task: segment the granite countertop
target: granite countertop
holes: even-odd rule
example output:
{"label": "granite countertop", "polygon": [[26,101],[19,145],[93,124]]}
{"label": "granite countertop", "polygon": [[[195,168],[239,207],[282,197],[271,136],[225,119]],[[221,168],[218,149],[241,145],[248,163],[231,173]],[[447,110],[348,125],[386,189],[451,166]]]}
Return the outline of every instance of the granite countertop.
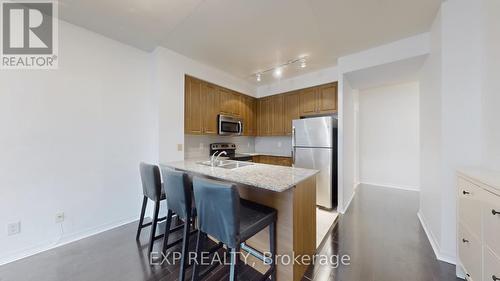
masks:
{"label": "granite countertop", "polygon": [[[175,162],[161,163],[162,166],[206,176],[217,179],[246,185],[264,189],[277,192],[282,192],[291,188],[301,182],[315,175],[320,172],[316,170],[271,165],[255,163],[252,165],[241,167],[234,169],[226,169],[218,167],[213,167],[199,164],[200,161],[207,161],[206,158],[201,160],[187,160]],[[240,161],[231,161],[235,163]],[[241,162],[245,164],[250,162]]]}
{"label": "granite countertop", "polygon": [[473,168],[470,167],[458,169],[458,173],[459,173],[468,178],[475,181],[479,184],[486,185],[492,192],[499,193],[500,191],[500,171],[494,171],[489,169],[477,168]]}

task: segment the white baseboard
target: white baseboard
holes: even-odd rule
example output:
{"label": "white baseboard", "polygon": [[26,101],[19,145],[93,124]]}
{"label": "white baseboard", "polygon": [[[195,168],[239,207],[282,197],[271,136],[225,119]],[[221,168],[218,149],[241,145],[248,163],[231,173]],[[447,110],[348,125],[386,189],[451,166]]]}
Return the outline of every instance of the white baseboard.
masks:
{"label": "white baseboard", "polygon": [[133,218],[129,218],[106,224],[95,227],[90,228],[77,232],[63,236],[59,242],[49,241],[43,242],[38,246],[33,247],[8,254],[5,256],[0,256],[0,266],[9,263],[46,251],[83,239],[92,236],[124,225],[139,220],[135,217]]}
{"label": "white baseboard", "polygon": [[421,189],[417,186],[412,186],[398,185],[384,184],[369,182],[367,182],[364,181],[359,184],[368,185],[383,187],[397,189],[411,191],[419,192],[420,190]]}
{"label": "white baseboard", "polygon": [[455,257],[448,254],[442,252],[440,249],[439,243],[429,227],[428,226],[426,222],[426,220],[422,213],[420,211],[416,214],[424,230],[433,250],[437,259],[441,261],[455,265],[456,265],[456,259]]}

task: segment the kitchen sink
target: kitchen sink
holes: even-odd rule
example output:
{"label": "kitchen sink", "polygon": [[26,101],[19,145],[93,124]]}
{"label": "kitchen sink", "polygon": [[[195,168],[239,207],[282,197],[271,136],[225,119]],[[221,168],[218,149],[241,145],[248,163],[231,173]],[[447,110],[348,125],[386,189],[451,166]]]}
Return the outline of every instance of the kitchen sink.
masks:
{"label": "kitchen sink", "polygon": [[227,160],[221,160],[213,163],[210,161],[208,161],[198,162],[198,164],[215,167],[227,169],[234,169],[247,166],[254,165],[253,163],[247,162],[243,162]]}

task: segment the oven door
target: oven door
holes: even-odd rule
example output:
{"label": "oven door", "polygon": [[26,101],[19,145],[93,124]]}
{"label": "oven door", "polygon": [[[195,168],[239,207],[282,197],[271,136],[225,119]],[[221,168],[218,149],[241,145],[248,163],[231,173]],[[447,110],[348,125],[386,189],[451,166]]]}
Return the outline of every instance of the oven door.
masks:
{"label": "oven door", "polygon": [[243,130],[243,124],[241,119],[240,118],[236,118],[231,116],[219,115],[219,135],[241,135]]}

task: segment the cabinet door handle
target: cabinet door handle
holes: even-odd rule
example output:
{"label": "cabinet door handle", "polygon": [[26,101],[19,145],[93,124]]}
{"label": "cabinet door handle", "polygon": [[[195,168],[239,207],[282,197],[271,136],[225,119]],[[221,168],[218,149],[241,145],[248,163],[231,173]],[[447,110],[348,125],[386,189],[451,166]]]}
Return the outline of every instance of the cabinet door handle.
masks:
{"label": "cabinet door handle", "polygon": [[465,243],[469,243],[470,241],[466,239],[462,239],[462,242]]}
{"label": "cabinet door handle", "polygon": [[500,281],[500,278],[499,278],[494,275],[492,276],[492,280],[496,281]]}
{"label": "cabinet door handle", "polygon": [[463,195],[468,195],[471,193],[465,190],[463,190],[463,193],[462,191]]}
{"label": "cabinet door handle", "polygon": [[495,215],[500,215],[500,212],[495,210],[496,209],[492,209],[492,214]]}

